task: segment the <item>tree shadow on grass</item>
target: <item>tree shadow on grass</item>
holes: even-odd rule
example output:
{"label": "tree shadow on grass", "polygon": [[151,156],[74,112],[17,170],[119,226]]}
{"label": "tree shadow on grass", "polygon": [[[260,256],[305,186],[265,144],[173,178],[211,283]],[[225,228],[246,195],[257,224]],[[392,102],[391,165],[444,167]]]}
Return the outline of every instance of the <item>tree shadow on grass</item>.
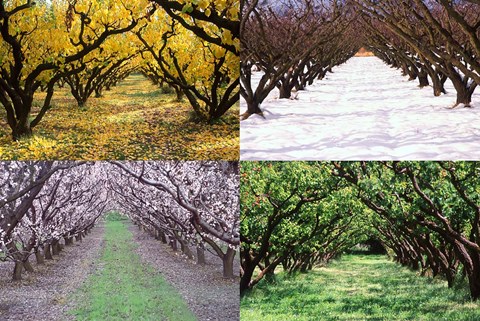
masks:
{"label": "tree shadow on grass", "polygon": [[307,320],[480,320],[480,309],[478,304],[470,302],[467,289],[448,289],[445,281],[422,277],[409,270],[389,261],[384,256],[364,256],[348,255],[324,268],[320,268],[305,274],[299,274],[294,277],[288,277],[282,274],[278,274],[276,284],[263,283],[242,298],[242,311],[249,311],[242,318],[253,317],[257,320],[279,320],[292,319],[300,321]]}
{"label": "tree shadow on grass", "polygon": [[173,98],[174,95],[170,94],[166,94],[162,93],[161,89],[157,89],[159,90],[156,90],[148,92],[138,91],[136,92],[134,91],[123,93],[126,97],[133,98],[158,98],[165,95],[170,96]]}

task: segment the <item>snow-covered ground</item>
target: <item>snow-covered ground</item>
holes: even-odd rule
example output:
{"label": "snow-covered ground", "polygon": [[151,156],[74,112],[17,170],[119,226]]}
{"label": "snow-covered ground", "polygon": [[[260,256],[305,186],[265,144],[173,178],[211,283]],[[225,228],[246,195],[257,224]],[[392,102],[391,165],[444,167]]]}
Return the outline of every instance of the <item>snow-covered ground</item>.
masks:
{"label": "snow-covered ground", "polygon": [[[455,103],[456,97],[455,92],[450,82],[445,85],[449,94],[434,98],[432,87],[419,89],[417,80],[411,82],[401,75],[400,71],[389,67],[376,57],[355,57],[337,68],[323,80],[298,93],[298,100],[278,99],[278,90],[273,91],[261,106],[266,118],[255,115],[241,122],[241,160],[377,160],[382,159],[435,160],[480,159],[480,89],[474,94],[472,108],[458,107],[454,109],[448,109]],[[241,99],[241,113],[246,110],[245,100]],[[256,73],[257,82],[262,74]]]}

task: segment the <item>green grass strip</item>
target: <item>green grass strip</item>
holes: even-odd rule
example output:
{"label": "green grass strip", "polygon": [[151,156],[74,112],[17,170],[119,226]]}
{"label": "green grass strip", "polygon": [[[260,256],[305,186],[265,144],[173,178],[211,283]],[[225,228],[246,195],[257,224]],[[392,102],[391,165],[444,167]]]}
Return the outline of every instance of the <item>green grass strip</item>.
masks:
{"label": "green grass strip", "polygon": [[185,302],[177,292],[149,265],[142,263],[139,255],[135,253],[135,245],[132,239],[132,234],[127,228],[124,222],[107,220],[105,228],[105,247],[99,262],[100,270],[91,276],[83,287],[76,293],[77,309],[70,312],[79,320],[197,320],[188,308]]}
{"label": "green grass strip", "polygon": [[241,320],[269,321],[280,320],[311,321],[332,320],[389,320],[429,320],[436,321],[445,320],[468,321],[480,320],[480,303],[472,302],[469,297],[468,288],[465,282],[460,282],[449,290],[445,281],[421,276],[410,270],[388,260],[385,256],[371,255],[344,255],[341,259],[333,262],[324,268],[319,268],[307,273],[289,277],[282,273],[277,274],[276,283],[270,284],[263,282],[241,299]]}

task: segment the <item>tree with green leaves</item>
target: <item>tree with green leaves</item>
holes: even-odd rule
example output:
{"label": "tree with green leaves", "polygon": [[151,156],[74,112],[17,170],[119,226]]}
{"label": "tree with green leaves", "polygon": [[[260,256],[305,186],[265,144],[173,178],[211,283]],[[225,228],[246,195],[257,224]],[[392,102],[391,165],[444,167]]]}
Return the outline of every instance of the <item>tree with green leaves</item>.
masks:
{"label": "tree with green leaves", "polygon": [[418,271],[422,274],[441,278],[447,281],[449,287],[453,287],[457,278],[465,278],[468,282],[471,298],[476,301],[480,295],[480,164],[476,162],[432,162],[384,161],[380,162],[249,162],[242,165],[241,183],[242,292],[254,286],[266,275],[273,273],[280,264],[286,272],[305,271],[367,240],[379,240],[395,261]]}
{"label": "tree with green leaves", "polygon": [[[325,263],[343,250],[359,242],[361,235],[354,226],[354,218],[362,211],[357,209],[361,204],[350,197],[353,202],[337,202],[349,194],[350,190],[344,182],[331,175],[326,163],[291,162],[244,162],[241,169],[241,228],[242,252],[241,292],[251,288],[265,276],[272,275],[276,267],[282,264],[284,268],[292,272],[309,270],[317,263]],[[260,270],[254,276],[256,269]]]}

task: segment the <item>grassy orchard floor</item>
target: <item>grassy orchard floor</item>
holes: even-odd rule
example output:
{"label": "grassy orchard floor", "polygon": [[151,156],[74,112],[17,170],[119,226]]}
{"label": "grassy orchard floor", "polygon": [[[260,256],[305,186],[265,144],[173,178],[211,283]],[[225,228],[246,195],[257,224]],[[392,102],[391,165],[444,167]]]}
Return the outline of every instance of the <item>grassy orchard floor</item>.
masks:
{"label": "grassy orchard floor", "polygon": [[[238,106],[232,108],[218,123],[211,125],[190,121],[193,110],[186,99],[181,102],[175,101],[175,94],[162,94],[161,90],[141,75],[135,73],[109,91],[104,91],[102,98],[90,98],[85,108],[79,108],[75,100],[71,95],[67,86],[57,89],[52,100],[53,107],[34,130],[34,137],[13,143],[3,107],[0,110],[0,159],[16,160],[45,159],[77,159],[94,160],[117,159],[190,159],[201,160],[206,159],[237,160],[239,156],[239,135]],[[41,100],[37,100],[34,113],[38,112]],[[45,93],[38,93],[38,99],[44,97]]]}
{"label": "grassy orchard floor", "polygon": [[342,259],[333,262],[326,267],[316,269],[310,273],[300,274],[296,277],[286,278],[281,272],[278,276],[276,284],[270,285],[263,283],[242,298],[241,305],[241,320],[254,320],[258,321],[281,320],[311,321],[316,320],[427,320],[480,320],[480,303],[471,303],[466,287],[462,285],[455,289],[448,289],[444,281],[419,276],[413,272],[390,261],[384,256],[345,255]]}
{"label": "grassy orchard floor", "polygon": [[135,252],[135,246],[132,240],[132,235],[122,221],[107,221],[105,228],[105,247],[99,262],[100,268],[98,272],[90,276],[86,283],[75,296],[80,305],[77,310],[70,312],[80,320],[197,320],[179,294],[150,266],[142,263],[140,258]]}

